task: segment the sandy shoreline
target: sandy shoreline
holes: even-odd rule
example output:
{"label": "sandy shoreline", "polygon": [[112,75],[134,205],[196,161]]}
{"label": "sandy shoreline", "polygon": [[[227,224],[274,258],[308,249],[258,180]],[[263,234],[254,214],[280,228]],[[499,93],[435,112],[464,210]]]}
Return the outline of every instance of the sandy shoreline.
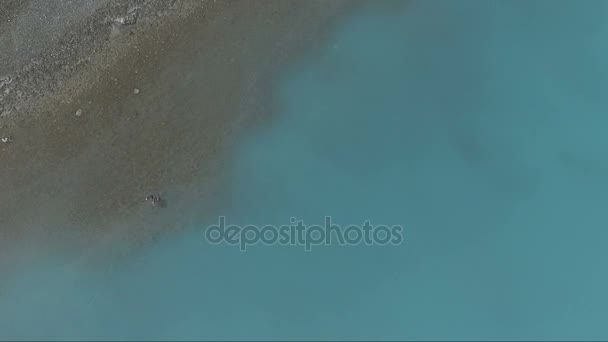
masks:
{"label": "sandy shoreline", "polygon": [[[291,58],[321,42],[320,38],[334,20],[353,6],[353,2],[332,1],[143,1],[112,1],[75,26],[47,56],[26,66],[2,90],[10,89],[0,101],[0,135],[13,135],[14,143],[0,145],[0,245],[14,246],[16,241],[27,241],[30,246],[51,241],[69,244],[76,242],[93,243],[108,236],[110,226],[123,227],[118,233],[121,240],[140,243],[178,226],[171,221],[186,212],[195,198],[201,215],[230,200],[224,196],[230,182],[222,177],[230,163],[230,150],[245,130],[271,115],[272,97],[268,91],[274,72]],[[170,204],[165,210],[155,212],[143,203],[143,197],[151,192],[163,194]],[[117,25],[108,20],[131,10],[139,5],[137,24]],[[62,49],[63,43],[74,46],[72,50]],[[81,32],[94,33],[83,37]],[[200,184],[196,189],[188,184]]]}

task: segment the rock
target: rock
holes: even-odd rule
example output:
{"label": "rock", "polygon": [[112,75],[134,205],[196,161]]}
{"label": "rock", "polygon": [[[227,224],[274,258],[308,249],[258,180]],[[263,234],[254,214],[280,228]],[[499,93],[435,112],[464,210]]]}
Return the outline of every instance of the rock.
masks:
{"label": "rock", "polygon": [[13,140],[12,136],[5,136],[7,137],[2,137],[0,140],[3,143],[11,143]]}
{"label": "rock", "polygon": [[137,12],[133,12],[123,16],[119,17],[113,20],[117,24],[126,26],[136,24],[137,22],[138,17],[138,13]]}
{"label": "rock", "polygon": [[136,87],[133,91],[133,93],[137,95],[138,94],[140,93],[140,90],[137,88]]}
{"label": "rock", "polygon": [[161,205],[163,200],[160,197],[160,196],[152,194],[146,197],[145,200],[146,201],[150,202],[153,206],[157,206]]}
{"label": "rock", "polygon": [[76,116],[80,117],[83,113],[82,109],[78,109],[75,114]]}

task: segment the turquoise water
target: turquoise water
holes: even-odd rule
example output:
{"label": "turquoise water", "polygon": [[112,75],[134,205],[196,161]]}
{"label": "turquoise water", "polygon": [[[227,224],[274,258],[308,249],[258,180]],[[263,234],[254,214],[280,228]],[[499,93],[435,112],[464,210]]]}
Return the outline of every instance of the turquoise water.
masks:
{"label": "turquoise water", "polygon": [[388,10],[369,7],[345,21],[332,35],[323,51],[286,70],[276,87],[278,113],[273,122],[251,135],[241,146],[233,167],[231,201],[224,213],[232,223],[288,224],[291,216],[318,224],[329,214],[341,225],[366,221],[404,226],[404,244],[397,246],[318,246],[308,253],[298,246],[251,246],[245,254],[233,246],[205,244],[202,225],[165,242],[130,263],[102,274],[67,268],[63,261],[51,261],[21,278],[9,301],[0,305],[1,336],[126,338],[333,339],[605,339],[608,335],[604,317],[608,317],[607,218],[607,101],[603,91],[608,85],[608,26],[604,19],[608,9],[607,2],[507,1],[417,1]]}

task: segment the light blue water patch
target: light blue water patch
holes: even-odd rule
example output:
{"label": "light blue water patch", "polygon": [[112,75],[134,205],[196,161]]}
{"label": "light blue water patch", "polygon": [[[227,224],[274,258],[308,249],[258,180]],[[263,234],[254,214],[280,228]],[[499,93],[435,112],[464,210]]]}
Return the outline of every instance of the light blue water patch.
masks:
{"label": "light blue water patch", "polygon": [[[338,32],[324,55],[293,70],[280,89],[283,114],[273,127],[244,147],[236,178],[241,182],[234,214],[242,222],[284,222],[292,215],[320,223],[322,215],[331,215],[342,223],[357,223],[369,218],[378,223],[403,224],[406,228],[405,244],[399,247],[367,248],[332,248],[307,254],[262,248],[256,253],[275,256],[276,261],[260,260],[265,269],[291,264],[294,270],[280,274],[269,272],[250,278],[250,286],[259,286],[264,300],[250,300],[280,321],[285,317],[308,317],[288,322],[282,336],[295,332],[303,338],[429,338],[433,339],[480,338],[598,338],[607,334],[601,323],[608,297],[601,290],[607,281],[604,265],[606,182],[606,102],[599,89],[605,89],[606,25],[600,24],[607,5],[598,2],[579,5],[551,2],[476,2],[414,2],[402,12],[391,15],[361,14]],[[288,278],[307,287],[306,294],[296,299],[278,289],[264,292],[266,285]],[[284,301],[265,299],[279,293]]]}
{"label": "light blue water patch", "polygon": [[[252,246],[244,253],[234,246],[205,244],[202,228],[163,243],[155,250],[107,275],[63,272],[60,281],[51,282],[52,297],[30,297],[28,293],[42,291],[40,276],[22,279],[26,285],[0,305],[0,322],[7,322],[0,336],[90,336],[98,338],[349,339],[596,339],[607,338],[608,295],[606,208],[608,197],[607,123],[608,31],[606,2],[508,1],[415,1],[391,13],[370,8],[352,17],[333,34],[324,51],[286,72],[276,89],[279,110],[275,120],[244,143],[234,164],[232,206],[224,211],[230,224],[288,224],[291,216],[310,224],[321,223],[326,214],[342,225],[354,223],[396,224],[404,226],[404,244],[397,246],[318,246],[306,253],[301,246]],[[52,314],[39,308],[47,304],[56,308]]]}

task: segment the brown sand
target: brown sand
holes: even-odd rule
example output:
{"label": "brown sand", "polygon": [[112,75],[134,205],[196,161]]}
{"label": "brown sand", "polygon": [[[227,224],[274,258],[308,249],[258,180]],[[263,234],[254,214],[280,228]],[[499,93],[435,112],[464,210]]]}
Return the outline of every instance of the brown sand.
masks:
{"label": "brown sand", "polygon": [[[336,1],[189,1],[138,1],[142,9],[137,25],[117,26],[108,21],[133,3],[117,0],[97,11],[95,15],[75,25],[57,46],[13,76],[10,92],[0,99],[0,135],[13,135],[13,144],[0,144],[0,249],[25,243],[33,248],[40,242],[67,242],[74,246],[97,245],[109,236],[130,242],[125,245],[148,241],[162,232],[181,227],[174,219],[192,209],[187,202],[197,199],[199,215],[210,213],[227,202],[230,183],[224,176],[230,168],[230,152],[238,138],[254,125],[267,119],[272,112],[272,95],[269,91],[274,72],[292,58],[322,42],[321,36],[339,15],[351,8],[354,2]],[[149,193],[160,193],[167,201],[167,208],[151,208],[143,200]]]}

